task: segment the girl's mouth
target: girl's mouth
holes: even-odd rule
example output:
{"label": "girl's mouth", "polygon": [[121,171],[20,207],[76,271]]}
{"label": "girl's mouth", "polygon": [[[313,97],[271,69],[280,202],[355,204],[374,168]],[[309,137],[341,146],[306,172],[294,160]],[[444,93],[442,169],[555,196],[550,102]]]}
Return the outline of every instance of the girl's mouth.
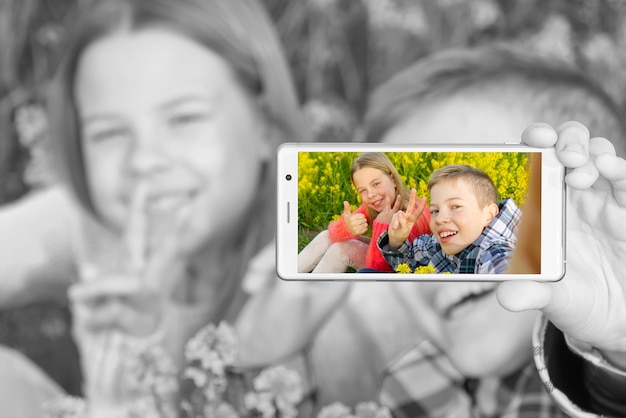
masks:
{"label": "girl's mouth", "polygon": [[149,198],[147,204],[147,212],[154,215],[163,215],[172,214],[182,207],[189,205],[193,198],[193,193],[185,191],[181,192],[166,193],[154,195]]}
{"label": "girl's mouth", "polygon": [[382,198],[372,202],[371,204],[375,209],[381,211],[379,210],[383,207],[384,199],[384,198]]}

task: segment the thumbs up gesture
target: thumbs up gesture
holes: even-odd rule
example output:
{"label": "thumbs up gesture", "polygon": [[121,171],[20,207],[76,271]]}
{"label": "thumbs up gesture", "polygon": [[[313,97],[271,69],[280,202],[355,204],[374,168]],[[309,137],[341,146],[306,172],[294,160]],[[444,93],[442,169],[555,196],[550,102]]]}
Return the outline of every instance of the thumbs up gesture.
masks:
{"label": "thumbs up gesture", "polygon": [[364,234],[366,231],[367,233],[368,225],[366,217],[363,213],[352,213],[349,202],[344,201],[344,210],[342,214],[343,221],[347,228],[350,233],[354,236],[358,236]]}

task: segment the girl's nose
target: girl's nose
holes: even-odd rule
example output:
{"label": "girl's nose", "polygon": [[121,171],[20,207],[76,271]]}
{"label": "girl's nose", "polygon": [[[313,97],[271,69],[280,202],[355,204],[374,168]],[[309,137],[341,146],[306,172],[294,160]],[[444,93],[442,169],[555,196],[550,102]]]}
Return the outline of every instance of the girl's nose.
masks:
{"label": "girl's nose", "polygon": [[163,145],[157,140],[144,138],[136,138],[129,151],[127,165],[131,174],[139,176],[146,176],[164,170],[169,164],[169,156],[167,151]]}

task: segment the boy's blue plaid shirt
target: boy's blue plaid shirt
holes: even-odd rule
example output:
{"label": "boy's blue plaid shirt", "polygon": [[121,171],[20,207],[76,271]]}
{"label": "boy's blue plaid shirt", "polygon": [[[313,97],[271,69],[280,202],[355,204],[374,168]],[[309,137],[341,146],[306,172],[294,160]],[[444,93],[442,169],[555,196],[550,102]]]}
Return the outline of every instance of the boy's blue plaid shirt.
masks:
{"label": "boy's blue plaid shirt", "polygon": [[417,238],[411,244],[408,240],[395,251],[385,250],[389,240],[387,230],[378,238],[378,246],[387,262],[391,265],[394,270],[401,264],[406,264],[413,270],[418,266],[433,265],[438,273],[446,272],[463,274],[480,273],[488,274],[495,273],[502,273],[508,265],[508,258],[514,248],[516,237],[516,229],[521,217],[521,211],[512,199],[507,198],[500,203],[498,214],[484,230],[478,239],[457,255],[448,255],[444,254],[439,243],[433,234],[423,235]]}
{"label": "boy's blue plaid shirt", "polygon": [[546,390],[532,361],[519,371],[501,379],[493,378],[478,381],[464,378],[454,367],[443,353],[427,340],[403,355],[388,368],[383,383],[380,399],[381,404],[390,408],[394,417],[399,418],[467,418],[471,417],[528,418],[546,417],[555,418],[566,417]]}

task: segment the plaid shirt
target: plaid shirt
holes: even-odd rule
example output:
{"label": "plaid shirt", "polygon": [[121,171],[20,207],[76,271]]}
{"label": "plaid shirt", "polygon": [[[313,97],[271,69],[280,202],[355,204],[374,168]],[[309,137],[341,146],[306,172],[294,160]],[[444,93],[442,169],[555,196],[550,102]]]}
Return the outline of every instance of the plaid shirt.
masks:
{"label": "plaid shirt", "polygon": [[[386,368],[380,396],[380,403],[390,408],[395,418],[557,418],[566,417],[587,418],[626,417],[626,408],[623,395],[626,391],[626,372],[609,364],[594,352],[587,352],[567,342],[567,338],[543,317],[539,317],[532,336],[533,358],[520,370],[502,378],[466,379],[452,364],[442,351],[428,341],[424,341],[401,355]],[[608,416],[596,412],[612,410]]]}
{"label": "plaid shirt", "polygon": [[434,234],[421,235],[411,243],[407,240],[395,251],[389,251],[388,246],[389,239],[387,231],[383,232],[378,239],[378,247],[386,260],[395,270],[399,264],[406,264],[413,270],[418,266],[433,265],[438,273],[448,272],[465,274],[476,273],[488,274],[504,272],[508,264],[508,259],[514,248],[516,239],[516,230],[521,214],[520,210],[512,199],[508,198],[499,203],[499,212],[478,238],[460,253],[455,255],[448,255],[444,253]]}
{"label": "plaid shirt", "polygon": [[465,379],[453,366],[444,354],[428,341],[424,341],[402,356],[387,369],[380,397],[380,403],[389,407],[396,418],[447,418],[492,417],[507,418],[568,417],[556,405],[550,395],[546,390],[531,360],[527,366],[511,375],[500,379],[490,378],[481,380]]}

